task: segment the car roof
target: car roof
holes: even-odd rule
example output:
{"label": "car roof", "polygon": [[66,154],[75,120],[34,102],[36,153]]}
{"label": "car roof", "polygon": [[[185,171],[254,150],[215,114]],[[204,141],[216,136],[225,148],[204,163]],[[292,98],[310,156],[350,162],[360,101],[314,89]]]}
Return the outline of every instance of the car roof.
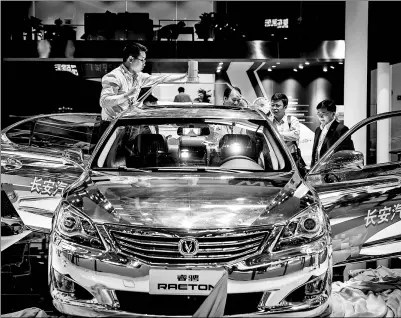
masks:
{"label": "car roof", "polygon": [[262,113],[251,108],[245,107],[225,106],[200,103],[172,103],[167,105],[145,106],[139,108],[135,108],[130,111],[123,114],[121,118],[127,119],[132,118],[161,118],[218,118],[244,120],[261,120],[265,119],[262,114]]}

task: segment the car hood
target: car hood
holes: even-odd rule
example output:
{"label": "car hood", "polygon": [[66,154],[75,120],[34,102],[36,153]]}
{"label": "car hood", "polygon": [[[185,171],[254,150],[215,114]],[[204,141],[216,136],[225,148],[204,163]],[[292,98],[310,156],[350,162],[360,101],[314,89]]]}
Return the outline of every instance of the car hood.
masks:
{"label": "car hood", "polygon": [[[209,177],[180,176],[176,177],[131,177],[111,176],[92,178],[93,183],[87,186],[81,191],[76,191],[67,198],[69,203],[80,209],[96,223],[118,223],[128,225],[156,228],[199,229],[235,228],[282,223],[299,211],[304,204],[305,198],[313,201],[314,197],[300,180],[295,181],[290,173],[268,179]],[[305,190],[295,193],[301,187]]]}

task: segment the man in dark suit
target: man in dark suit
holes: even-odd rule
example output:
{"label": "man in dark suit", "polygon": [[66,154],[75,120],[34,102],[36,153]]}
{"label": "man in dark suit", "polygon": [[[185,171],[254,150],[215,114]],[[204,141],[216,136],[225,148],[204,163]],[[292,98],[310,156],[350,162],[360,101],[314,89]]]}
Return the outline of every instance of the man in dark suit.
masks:
{"label": "man in dark suit", "polygon": [[[312,153],[312,158],[311,167],[313,167],[316,163],[338,139],[350,129],[348,127],[338,122],[335,117],[336,111],[336,105],[334,101],[330,100],[324,100],[317,105],[317,115],[320,121],[320,125],[315,131],[315,135]],[[348,138],[341,143],[341,145],[335,151],[344,150],[354,150],[354,146],[351,138]]]}

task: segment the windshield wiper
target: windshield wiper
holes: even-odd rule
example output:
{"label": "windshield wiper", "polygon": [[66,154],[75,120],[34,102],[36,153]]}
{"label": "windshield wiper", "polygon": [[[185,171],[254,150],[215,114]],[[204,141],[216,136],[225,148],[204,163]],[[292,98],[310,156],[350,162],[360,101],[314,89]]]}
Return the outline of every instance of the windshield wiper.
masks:
{"label": "windshield wiper", "polygon": [[251,171],[238,170],[219,168],[209,168],[189,167],[148,167],[146,168],[154,172],[159,171],[176,171],[180,172],[184,171],[193,172],[219,172],[240,173],[254,173]]}
{"label": "windshield wiper", "polygon": [[135,168],[129,168],[125,166],[120,166],[118,167],[105,167],[98,169],[93,169],[95,170],[118,171],[124,171],[141,172],[149,173],[152,171],[146,170]]}
{"label": "windshield wiper", "polygon": [[223,172],[240,173],[253,173],[252,171],[240,170],[229,169],[221,168],[198,168],[198,171],[213,172]]}
{"label": "windshield wiper", "polygon": [[147,170],[140,169],[136,168],[131,168],[124,166],[120,166],[116,169],[126,171],[141,172],[151,173],[151,171]]}

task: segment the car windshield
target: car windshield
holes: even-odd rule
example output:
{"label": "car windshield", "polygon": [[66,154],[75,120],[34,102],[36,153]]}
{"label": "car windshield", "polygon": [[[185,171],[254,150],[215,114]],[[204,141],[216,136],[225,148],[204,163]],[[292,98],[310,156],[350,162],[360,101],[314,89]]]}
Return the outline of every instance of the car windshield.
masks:
{"label": "car windshield", "polygon": [[170,118],[171,114],[168,118],[120,118],[109,132],[93,159],[92,168],[96,170],[161,171],[190,171],[219,172],[223,171],[233,173],[282,172],[291,170],[291,164],[286,153],[269,123],[265,120],[245,119],[199,118]]}

